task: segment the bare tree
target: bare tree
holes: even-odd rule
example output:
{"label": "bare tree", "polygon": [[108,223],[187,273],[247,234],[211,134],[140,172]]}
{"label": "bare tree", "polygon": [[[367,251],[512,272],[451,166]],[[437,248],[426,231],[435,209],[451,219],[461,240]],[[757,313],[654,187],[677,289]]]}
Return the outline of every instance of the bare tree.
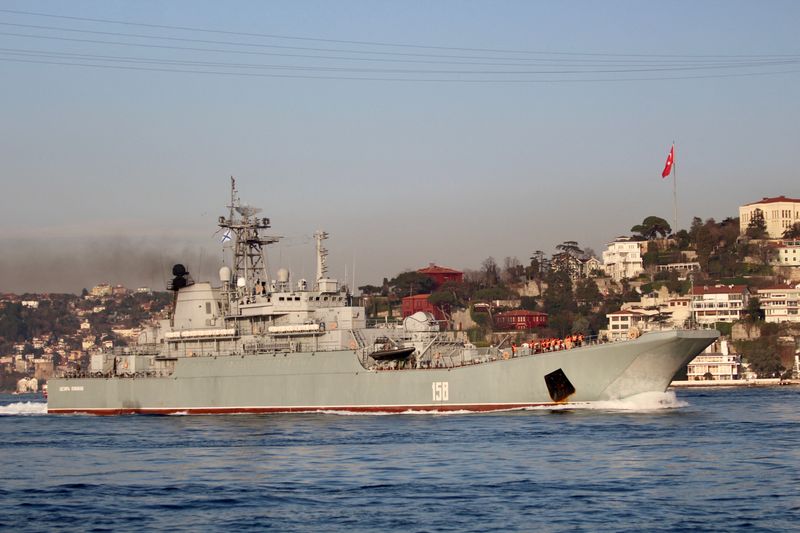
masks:
{"label": "bare tree", "polygon": [[499,282],[499,268],[494,258],[490,256],[482,262],[481,270],[484,275],[484,282],[486,286],[491,287],[496,286]]}
{"label": "bare tree", "polygon": [[504,262],[502,277],[505,283],[512,283],[517,281],[520,277],[524,275],[524,269],[517,257],[510,257],[506,256]]}

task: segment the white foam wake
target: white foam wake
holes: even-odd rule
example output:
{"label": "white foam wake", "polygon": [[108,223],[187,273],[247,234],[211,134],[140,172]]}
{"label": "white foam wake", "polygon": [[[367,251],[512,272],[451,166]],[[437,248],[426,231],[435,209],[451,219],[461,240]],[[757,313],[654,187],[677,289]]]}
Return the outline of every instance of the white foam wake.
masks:
{"label": "white foam wake", "polygon": [[409,409],[401,412],[393,411],[371,411],[367,412],[363,411],[335,410],[329,410],[321,409],[312,412],[320,414],[325,414],[345,416],[386,416],[409,415],[455,415],[472,414],[476,412],[465,410],[419,410]]}
{"label": "white foam wake", "polygon": [[556,409],[571,410],[579,409],[586,410],[625,411],[650,411],[681,408],[690,405],[686,402],[678,399],[673,391],[661,392],[651,392],[641,393],[624,399],[616,400],[561,404],[556,406],[542,406],[527,408],[525,410],[552,410]]}
{"label": "white foam wake", "polygon": [[386,412],[382,411],[362,412],[357,412],[345,410],[317,410],[316,413],[346,416],[424,415],[456,415],[505,412],[514,411],[533,411],[542,410],[546,411],[561,410],[588,410],[642,412],[681,408],[689,405],[686,401],[678,400],[673,390],[661,393],[657,392],[642,393],[624,399],[616,400],[554,404],[526,407],[505,408],[501,407],[491,410],[472,411],[468,410],[408,410],[400,412]]}
{"label": "white foam wake", "polygon": [[23,415],[43,415],[47,414],[47,404],[42,402],[19,402],[1,406],[0,407],[0,416]]}

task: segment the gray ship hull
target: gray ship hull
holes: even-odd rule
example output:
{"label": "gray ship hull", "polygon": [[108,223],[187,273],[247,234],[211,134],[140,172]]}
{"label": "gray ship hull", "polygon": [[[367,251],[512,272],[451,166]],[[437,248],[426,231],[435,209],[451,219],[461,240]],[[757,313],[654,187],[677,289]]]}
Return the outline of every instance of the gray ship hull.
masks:
{"label": "gray ship hull", "polygon": [[[178,358],[172,375],[165,377],[58,378],[49,381],[48,413],[129,414],[137,413],[160,414],[186,413],[190,414],[342,411],[366,412],[443,411],[487,411],[553,404],[619,399],[646,392],[664,392],[675,373],[717,338],[717,331],[678,331],[650,332],[633,341],[601,344],[451,368],[366,371],[353,351],[310,352]],[[563,372],[570,385],[566,395],[555,394],[544,378],[559,371]]]}

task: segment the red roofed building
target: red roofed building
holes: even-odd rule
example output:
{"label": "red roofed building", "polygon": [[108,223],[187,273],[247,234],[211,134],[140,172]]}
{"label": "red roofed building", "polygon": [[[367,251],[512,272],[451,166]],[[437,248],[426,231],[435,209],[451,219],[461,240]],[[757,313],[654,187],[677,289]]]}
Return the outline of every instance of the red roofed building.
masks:
{"label": "red roofed building", "polygon": [[718,322],[733,322],[741,319],[749,301],[749,291],[746,285],[718,285],[711,286],[694,286],[691,293],[692,300],[691,305],[692,316],[698,324],[712,324]]}
{"label": "red roofed building", "polygon": [[750,222],[753,218],[753,214],[756,210],[760,210],[763,214],[766,227],[769,237],[774,239],[781,238],[785,230],[792,226],[795,223],[800,222],[800,199],[788,198],[784,196],[776,197],[764,197],[762,200],[739,207],[740,229],[740,234],[744,235]]}
{"label": "red roofed building", "polygon": [[429,294],[421,294],[402,298],[402,304],[401,302],[402,316],[404,318],[410,316],[417,312],[422,311],[432,314],[437,320],[446,320],[444,312],[439,308],[431,304],[428,300]]}
{"label": "red roofed building", "polygon": [[431,262],[429,266],[418,270],[417,272],[433,279],[436,287],[438,287],[448,281],[463,282],[463,272],[445,267],[438,266]]}
{"label": "red roofed building", "polygon": [[616,312],[607,313],[608,327],[607,334],[609,340],[614,340],[627,339],[631,334],[638,335],[646,326],[649,316],[640,312],[629,310],[621,310]]}
{"label": "red roofed building", "polygon": [[524,310],[514,310],[506,312],[500,313],[494,316],[494,327],[498,330],[523,330],[543,327],[547,327],[547,319],[548,315],[546,313]]}

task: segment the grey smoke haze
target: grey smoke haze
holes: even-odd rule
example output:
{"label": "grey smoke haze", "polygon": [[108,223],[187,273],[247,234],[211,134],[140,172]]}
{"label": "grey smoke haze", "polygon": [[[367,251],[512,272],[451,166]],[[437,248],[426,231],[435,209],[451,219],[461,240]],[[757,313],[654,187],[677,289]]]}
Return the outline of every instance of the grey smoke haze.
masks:
{"label": "grey smoke haze", "polygon": [[172,264],[183,263],[195,279],[215,279],[220,260],[216,255],[211,257],[206,249],[196,246],[185,246],[181,248],[171,248],[149,240],[121,236],[116,238],[106,237],[82,243],[69,243],[59,242],[47,245],[28,241],[6,241],[3,245],[3,252],[0,256],[0,292],[26,293],[65,292],[79,293],[82,288],[90,288],[99,283],[122,284],[130,288],[146,285],[154,290],[165,290],[167,281],[171,278]]}

